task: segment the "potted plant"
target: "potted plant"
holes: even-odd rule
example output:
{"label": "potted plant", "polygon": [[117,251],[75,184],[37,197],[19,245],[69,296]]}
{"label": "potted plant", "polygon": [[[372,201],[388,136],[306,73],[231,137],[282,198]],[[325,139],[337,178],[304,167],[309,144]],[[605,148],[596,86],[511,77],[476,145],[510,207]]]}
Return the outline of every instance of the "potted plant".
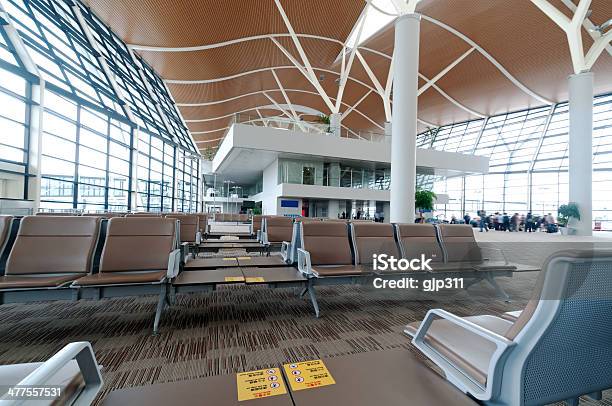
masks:
{"label": "potted plant", "polygon": [[560,206],[558,210],[558,223],[561,228],[561,234],[569,234],[572,229],[572,222],[580,220],[580,214],[578,206],[574,203],[569,203]]}
{"label": "potted plant", "polygon": [[207,147],[202,153],[202,157],[206,160],[208,161],[212,161],[216,153],[216,151],[215,149],[211,147]]}
{"label": "potted plant", "polygon": [[415,208],[418,209],[421,218],[423,218],[423,212],[428,211],[433,211],[436,195],[434,192],[426,190],[417,189],[415,193]]}
{"label": "potted plant", "polygon": [[331,125],[330,117],[326,115],[322,114],[318,116],[318,122],[324,124],[328,126],[328,127],[326,130],[327,133],[331,132],[330,123]]}

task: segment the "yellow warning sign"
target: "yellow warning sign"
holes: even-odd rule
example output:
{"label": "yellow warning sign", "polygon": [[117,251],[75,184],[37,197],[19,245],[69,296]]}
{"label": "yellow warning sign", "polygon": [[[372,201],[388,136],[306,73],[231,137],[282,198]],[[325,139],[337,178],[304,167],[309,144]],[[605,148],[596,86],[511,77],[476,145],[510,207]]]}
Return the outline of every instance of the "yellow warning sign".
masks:
{"label": "yellow warning sign", "polygon": [[238,401],[242,401],[268,397],[285,394],[287,391],[279,368],[272,368],[268,369],[240,373],[236,375],[237,387]]}
{"label": "yellow warning sign", "polygon": [[249,283],[265,283],[265,281],[264,277],[246,277],[246,282]]}
{"label": "yellow warning sign", "polygon": [[251,260],[251,257],[246,257],[246,256],[244,257],[239,257],[236,259],[241,260]]}
{"label": "yellow warning sign", "polygon": [[283,366],[291,387],[291,389],[295,391],[331,385],[335,384],[335,381],[322,360],[314,360],[297,363],[287,364]]}
{"label": "yellow warning sign", "polygon": [[242,276],[230,277],[225,276],[227,277],[224,278],[225,282],[244,282],[245,280],[246,279]]}

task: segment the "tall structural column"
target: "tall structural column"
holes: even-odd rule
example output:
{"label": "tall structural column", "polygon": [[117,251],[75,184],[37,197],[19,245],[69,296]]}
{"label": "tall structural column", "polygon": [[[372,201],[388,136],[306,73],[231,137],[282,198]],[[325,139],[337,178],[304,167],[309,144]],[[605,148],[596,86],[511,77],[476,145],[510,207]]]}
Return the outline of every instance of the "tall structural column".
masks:
{"label": "tall structural column", "polygon": [[418,80],[420,25],[421,16],[415,13],[399,16],[395,24],[393,100],[391,155],[390,221],[400,223],[413,223],[415,213],[415,203],[414,198],[416,179],[416,151]]}
{"label": "tall structural column", "polygon": [[578,235],[592,236],[592,165],[593,101],[594,94],[593,85],[593,73],[585,72],[569,76],[569,201],[578,205],[581,218],[574,226]]}
{"label": "tall structural column", "polygon": [[337,113],[333,113],[329,115],[330,121],[330,128],[331,132],[334,136],[339,137],[341,136],[341,114]]}

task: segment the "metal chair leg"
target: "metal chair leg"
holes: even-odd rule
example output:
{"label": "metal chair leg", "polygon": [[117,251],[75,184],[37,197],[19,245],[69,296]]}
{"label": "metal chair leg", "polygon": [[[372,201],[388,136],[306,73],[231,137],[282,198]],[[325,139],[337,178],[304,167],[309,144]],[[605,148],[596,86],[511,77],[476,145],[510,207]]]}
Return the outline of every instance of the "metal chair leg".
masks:
{"label": "metal chair leg", "polygon": [[316,293],[313,285],[310,281],[307,289],[314,309],[316,318],[319,318],[320,314],[319,308],[316,297]]}
{"label": "metal chair leg", "polygon": [[153,335],[157,335],[158,333],[158,328],[162,312],[163,312],[165,306],[166,298],[166,292],[167,288],[165,283],[162,283],[160,289],[160,293],[157,307],[155,317],[153,329]]}
{"label": "metal chair leg", "polygon": [[505,291],[497,282],[492,276],[491,274],[487,273],[485,277],[485,279],[495,290],[497,295],[503,298],[506,303],[507,303],[511,302],[510,297]]}

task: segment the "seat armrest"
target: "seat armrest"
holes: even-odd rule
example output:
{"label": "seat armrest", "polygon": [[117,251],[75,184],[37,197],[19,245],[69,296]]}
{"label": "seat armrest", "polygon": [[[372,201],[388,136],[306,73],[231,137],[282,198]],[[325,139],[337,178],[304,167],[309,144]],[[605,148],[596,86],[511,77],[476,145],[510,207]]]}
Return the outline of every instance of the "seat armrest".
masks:
{"label": "seat armrest", "polygon": [[261,230],[257,230],[257,237],[256,237],[258,242],[261,242],[262,240],[262,235]]}
{"label": "seat armrest", "polygon": [[196,234],[195,241],[195,243],[199,245],[201,243],[202,237],[202,233],[198,231]]}
{"label": "seat armrest", "polygon": [[479,246],[483,259],[483,261],[486,261],[491,260],[491,257],[494,257],[501,255],[505,264],[509,264],[509,262],[505,254],[504,250],[497,248],[487,247],[483,247]]}
{"label": "seat armrest", "polygon": [[169,255],[167,273],[166,277],[170,280],[176,277],[180,270],[180,266],[182,253],[182,249],[177,249],[172,251]]}
{"label": "seat armrest", "polygon": [[[412,343],[425,355],[443,370],[448,380],[464,392],[472,394],[476,399],[485,401],[490,400],[495,392],[499,387],[501,380],[501,373],[506,355],[516,343],[500,335],[472,322],[441,309],[430,309],[426,315],[413,338]],[[439,318],[443,319],[464,329],[477,336],[494,344],[496,348],[490,359],[487,375],[486,386],[484,387],[473,379],[470,375],[427,344],[425,340],[426,335],[434,320]]]}
{"label": "seat armrest", "polygon": [[[40,387],[45,385],[52,377],[72,360],[77,362],[79,369],[85,383],[85,387],[78,395],[73,404],[76,405],[90,405],[102,387],[103,381],[100,371],[100,367],[97,362],[92,348],[89,342],[74,342],[68,344],[22,380],[16,385],[21,387],[30,386]],[[16,405],[25,403],[22,398],[11,401],[8,400],[2,401],[2,405]]]}
{"label": "seat armrest", "polygon": [[267,234],[267,232],[263,232],[262,235],[262,244],[268,246],[270,245]]}
{"label": "seat armrest", "polygon": [[290,250],[291,250],[291,246],[290,242],[284,241],[281,244],[281,248],[280,252],[281,256],[285,262],[287,262],[289,258],[288,258]]}
{"label": "seat armrest", "polygon": [[299,248],[297,251],[298,257],[298,268],[301,273],[308,276],[312,275],[312,268],[310,254],[309,252],[303,249]]}

